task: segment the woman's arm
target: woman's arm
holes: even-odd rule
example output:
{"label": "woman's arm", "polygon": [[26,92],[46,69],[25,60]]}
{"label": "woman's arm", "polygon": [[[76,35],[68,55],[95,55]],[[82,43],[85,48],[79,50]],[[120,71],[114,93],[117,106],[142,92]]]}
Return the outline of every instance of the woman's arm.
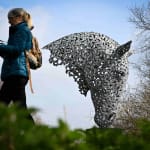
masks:
{"label": "woman's arm", "polygon": [[5,56],[15,56],[19,55],[19,54],[27,49],[27,41],[29,38],[29,33],[27,31],[23,30],[18,32],[17,31],[14,35],[14,38],[12,39],[11,44],[6,44],[8,45],[2,44],[0,46],[0,55]]}

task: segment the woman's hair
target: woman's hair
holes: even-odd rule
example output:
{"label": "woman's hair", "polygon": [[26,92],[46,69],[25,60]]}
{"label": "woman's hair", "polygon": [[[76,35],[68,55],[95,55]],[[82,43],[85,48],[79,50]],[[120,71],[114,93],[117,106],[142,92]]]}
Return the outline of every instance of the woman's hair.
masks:
{"label": "woman's hair", "polygon": [[29,28],[32,29],[33,29],[33,27],[31,15],[22,8],[13,8],[15,9],[11,9],[8,13],[8,18],[20,16],[22,16],[24,22],[26,22]]}

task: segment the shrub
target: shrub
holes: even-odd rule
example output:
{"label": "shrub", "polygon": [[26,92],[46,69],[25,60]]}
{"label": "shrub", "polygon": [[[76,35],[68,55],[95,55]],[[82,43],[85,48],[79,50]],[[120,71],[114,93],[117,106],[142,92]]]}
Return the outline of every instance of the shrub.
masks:
{"label": "shrub", "polygon": [[29,149],[34,150],[92,150],[121,150],[126,149],[131,150],[135,149],[150,150],[150,144],[149,142],[150,138],[150,121],[146,120],[138,120],[137,124],[139,127],[137,131],[131,134],[130,133],[126,133],[121,129],[110,128],[108,129],[101,129],[94,127],[90,129],[85,130],[79,129],[71,130],[65,122],[60,119],[58,121],[58,126],[54,127],[50,127],[46,125],[35,125],[32,121],[27,119],[28,112],[36,112],[36,109],[29,109],[29,111],[21,109],[14,105],[7,107],[3,105],[0,105],[0,116],[1,120],[0,127],[0,150],[25,150]]}

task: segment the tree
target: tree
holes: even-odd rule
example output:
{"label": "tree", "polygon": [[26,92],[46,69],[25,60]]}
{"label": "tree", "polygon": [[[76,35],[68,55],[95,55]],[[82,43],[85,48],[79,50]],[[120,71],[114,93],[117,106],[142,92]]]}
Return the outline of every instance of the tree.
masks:
{"label": "tree", "polygon": [[131,14],[131,16],[129,20],[131,23],[135,24],[136,28],[140,30],[141,31],[138,37],[139,41],[139,43],[137,43],[139,46],[139,52],[143,53],[142,54],[141,56],[143,57],[142,59],[142,63],[137,68],[140,73],[141,77],[141,81],[142,81],[138,91],[139,93],[139,99],[142,100],[149,100],[150,102],[150,1],[148,1],[147,4],[140,7],[135,7],[131,9],[130,8]]}
{"label": "tree", "polygon": [[150,119],[150,1],[149,1],[144,5],[140,7],[135,6],[135,7],[130,9],[131,15],[129,19],[130,22],[133,23],[139,32],[139,33],[136,38],[137,38],[136,43],[137,47],[136,52],[138,52],[141,57],[141,61],[139,64],[135,64],[134,66],[138,72],[139,76],[140,82],[136,89],[134,93],[130,93],[127,101],[123,102],[119,111],[119,115],[116,121],[116,122],[115,126],[123,128],[130,130],[132,130],[136,128],[136,119],[143,118]]}

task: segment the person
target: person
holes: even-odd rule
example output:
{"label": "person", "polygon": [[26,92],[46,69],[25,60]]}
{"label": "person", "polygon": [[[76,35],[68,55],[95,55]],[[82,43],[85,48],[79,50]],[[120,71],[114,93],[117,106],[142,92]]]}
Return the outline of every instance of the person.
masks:
{"label": "person", "polygon": [[[9,34],[8,43],[6,44],[0,44],[0,55],[3,59],[3,62],[1,70],[1,79],[3,82],[3,84],[0,91],[0,102],[5,104],[8,105],[13,101],[13,102],[18,104],[20,106],[19,107],[27,109],[26,96],[25,88],[28,82],[29,77],[26,62],[25,50],[28,50],[32,48],[32,36],[31,29],[30,31],[31,25],[30,14],[26,12],[23,8],[13,8],[15,9],[11,9],[8,13],[8,20],[10,25],[9,30]],[[34,121],[30,113],[28,117],[28,118],[33,121]]]}

